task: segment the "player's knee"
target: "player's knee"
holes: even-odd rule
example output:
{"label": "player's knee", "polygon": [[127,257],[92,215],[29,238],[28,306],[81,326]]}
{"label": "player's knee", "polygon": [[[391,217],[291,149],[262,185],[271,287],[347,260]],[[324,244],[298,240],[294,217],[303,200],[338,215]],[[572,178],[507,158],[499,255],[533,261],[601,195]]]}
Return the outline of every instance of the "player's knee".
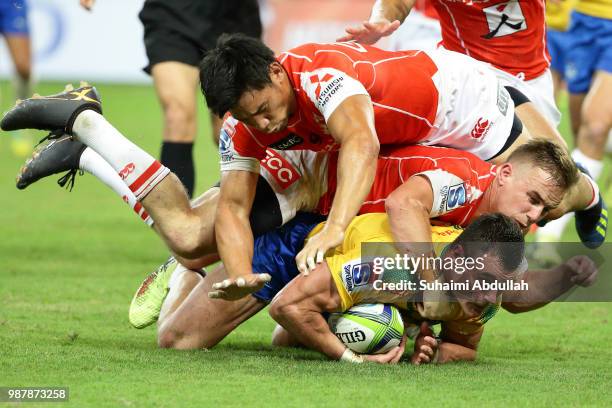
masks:
{"label": "player's knee", "polygon": [[195,121],[196,116],[194,107],[173,98],[163,103],[166,126],[167,131],[166,136],[174,142],[192,142],[195,136]]}
{"label": "player's knee", "polygon": [[16,73],[19,77],[20,78],[25,81],[29,81],[30,80],[31,72],[31,67],[29,63],[23,62],[16,62],[15,65],[15,71]]}
{"label": "player's knee", "polygon": [[179,231],[172,231],[166,234],[167,239],[171,242],[171,249],[180,257],[193,260],[201,257],[206,254],[206,247],[205,243],[201,242],[198,235]]}
{"label": "player's knee", "polygon": [[190,350],[206,348],[210,348],[216,345],[218,341],[212,338],[204,337],[198,334],[185,332],[171,327],[170,329],[160,330],[158,334],[158,347],[163,348],[182,350]]}
{"label": "player's knee", "polygon": [[158,334],[158,347],[163,348],[178,349],[182,339],[184,338],[183,333],[178,332],[174,330],[160,330]]}
{"label": "player's knee", "polygon": [[581,137],[585,137],[587,142],[593,146],[601,147],[602,150],[605,146],[610,128],[609,120],[603,118],[599,118],[595,116],[583,118],[583,125],[584,131],[580,133]]}

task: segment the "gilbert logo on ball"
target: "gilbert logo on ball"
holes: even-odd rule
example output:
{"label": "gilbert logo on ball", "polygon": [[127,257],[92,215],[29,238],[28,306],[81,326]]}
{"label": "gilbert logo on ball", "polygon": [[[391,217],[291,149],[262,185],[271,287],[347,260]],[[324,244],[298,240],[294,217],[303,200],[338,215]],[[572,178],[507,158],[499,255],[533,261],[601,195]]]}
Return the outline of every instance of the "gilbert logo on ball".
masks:
{"label": "gilbert logo on ball", "polygon": [[397,308],[391,305],[383,304],[361,304],[353,307],[343,313],[332,313],[328,320],[332,332],[350,349],[355,352],[365,354],[375,354],[384,353],[399,345],[403,334],[404,326],[402,318]]}

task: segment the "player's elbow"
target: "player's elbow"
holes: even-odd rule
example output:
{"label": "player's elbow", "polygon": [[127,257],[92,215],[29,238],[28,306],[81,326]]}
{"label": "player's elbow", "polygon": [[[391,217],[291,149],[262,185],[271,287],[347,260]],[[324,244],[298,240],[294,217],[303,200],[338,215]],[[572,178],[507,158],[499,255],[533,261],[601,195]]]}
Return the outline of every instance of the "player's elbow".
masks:
{"label": "player's elbow", "polygon": [[368,133],[363,135],[360,140],[360,148],[363,153],[367,158],[372,159],[372,163],[376,164],[376,159],[380,151],[380,144],[376,134],[372,135],[369,131]]}
{"label": "player's elbow", "polygon": [[388,215],[391,217],[398,215],[415,214],[425,213],[425,208],[421,201],[417,199],[409,197],[406,197],[402,194],[401,194],[395,192],[390,194],[387,198],[385,202],[385,209]]}

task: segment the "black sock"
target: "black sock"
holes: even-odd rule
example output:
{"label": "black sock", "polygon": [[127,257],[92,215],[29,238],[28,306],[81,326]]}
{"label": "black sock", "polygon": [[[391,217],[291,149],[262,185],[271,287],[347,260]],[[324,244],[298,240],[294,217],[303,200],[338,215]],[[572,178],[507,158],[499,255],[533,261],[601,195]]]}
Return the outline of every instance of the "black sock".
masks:
{"label": "black sock", "polygon": [[161,155],[160,162],[176,174],[185,187],[190,198],[193,197],[195,178],[194,163],[192,153],[193,143],[162,142]]}

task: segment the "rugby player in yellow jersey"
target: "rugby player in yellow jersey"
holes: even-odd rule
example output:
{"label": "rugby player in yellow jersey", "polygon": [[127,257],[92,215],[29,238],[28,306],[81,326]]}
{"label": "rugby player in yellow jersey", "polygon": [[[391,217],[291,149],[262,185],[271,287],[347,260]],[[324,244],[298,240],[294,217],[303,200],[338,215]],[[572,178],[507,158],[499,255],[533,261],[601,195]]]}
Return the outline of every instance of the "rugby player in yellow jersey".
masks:
{"label": "rugby player in yellow jersey", "polygon": [[[518,275],[524,272],[523,259],[524,242],[520,226],[509,218],[499,214],[492,214],[479,217],[464,231],[455,227],[433,227],[432,240],[443,265],[439,283],[466,283],[473,289],[440,291],[442,297],[430,307],[418,296],[418,290],[397,286],[398,282],[414,281],[416,274],[391,268],[375,274],[377,262],[371,255],[394,256],[387,253],[389,245],[393,240],[386,214],[367,214],[355,218],[348,227],[343,244],[339,246],[307,277],[297,276],[272,300],[270,315],[290,333],[281,336],[298,340],[301,344],[321,352],[333,359],[354,362],[371,361],[381,363],[396,363],[403,353],[403,344],[383,355],[357,355],[347,348],[331,331],[322,313],[344,311],[358,303],[391,303],[404,310],[408,323],[422,325],[411,360],[415,364],[434,362],[440,363],[461,360],[473,360],[486,322],[495,315],[501,303],[502,294],[517,292],[516,286],[502,290],[473,290],[475,280],[518,283]],[[579,264],[575,269],[586,286],[596,275],[596,269],[591,262],[581,257],[570,261]],[[422,322],[439,321],[442,327],[439,344],[431,335],[431,331]],[[557,270],[546,278],[571,280],[560,277],[564,274]],[[365,242],[379,247],[361,247]],[[550,294],[549,302],[561,293]],[[565,291],[575,283],[574,279],[570,285],[565,285]],[[381,247],[381,243],[387,243],[387,248]]]}
{"label": "rugby player in yellow jersey", "polygon": [[[301,250],[305,241],[321,221],[321,216],[314,214],[298,213],[295,218],[283,226],[255,238],[253,268],[260,273],[267,274],[268,278],[263,288],[249,296],[233,301],[212,299],[207,296],[213,285],[226,280],[227,276],[222,265],[206,274],[206,278],[185,268],[172,258],[155,273],[166,277],[162,279],[150,278],[148,296],[155,294],[163,304],[158,323],[158,340],[160,347],[170,347],[178,349],[212,348],[239,325],[260,311],[294,278],[299,274],[294,260],[295,254]],[[546,304],[546,300],[552,300],[575,285],[587,286],[594,280],[597,271],[584,263],[571,260],[555,268],[529,276],[532,271],[525,272],[525,277],[530,283],[529,297],[523,297],[510,293],[519,303],[508,305],[504,302],[501,306],[515,313],[528,311]],[[457,228],[435,229],[436,241],[454,239],[461,230]],[[486,223],[480,222],[467,228],[468,233],[476,228],[487,227]],[[422,333],[416,341],[424,347],[428,347],[424,341],[428,336]],[[194,278],[192,291],[185,292],[182,287]],[[541,294],[535,289],[552,287],[556,290]],[[359,239],[352,229],[346,239]],[[180,326],[165,327],[174,320],[180,322]],[[196,306],[186,300],[197,296]],[[142,327],[153,321],[148,319],[136,320],[146,322]],[[505,291],[503,295],[505,300],[510,298]],[[138,302],[140,298],[136,295],[134,302]],[[150,306],[156,302],[144,302]],[[422,313],[427,316],[435,316],[430,313]],[[215,292],[224,292],[218,287]],[[381,236],[379,232],[373,231],[375,235]],[[381,214],[371,217],[385,217]]]}

